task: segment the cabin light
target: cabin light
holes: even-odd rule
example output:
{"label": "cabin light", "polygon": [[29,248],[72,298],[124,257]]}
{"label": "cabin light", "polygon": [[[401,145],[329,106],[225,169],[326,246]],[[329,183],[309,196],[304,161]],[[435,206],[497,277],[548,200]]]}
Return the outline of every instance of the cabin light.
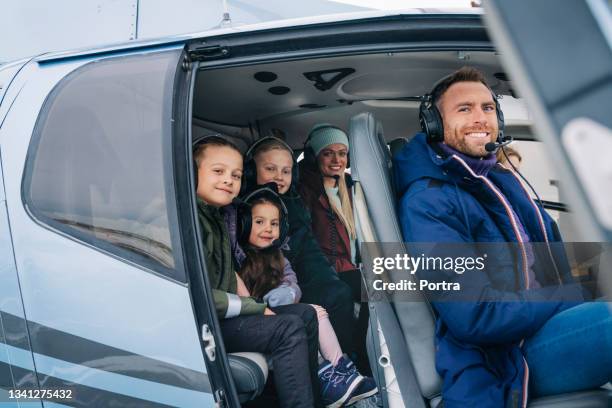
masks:
{"label": "cabin light", "polygon": [[263,83],[271,82],[275,81],[278,77],[277,73],[266,71],[260,71],[258,72],[257,72],[253,75],[255,79],[256,80],[260,82],[265,82]]}
{"label": "cabin light", "polygon": [[284,95],[290,92],[290,88],[283,86],[276,86],[268,89],[268,92],[274,95]]}

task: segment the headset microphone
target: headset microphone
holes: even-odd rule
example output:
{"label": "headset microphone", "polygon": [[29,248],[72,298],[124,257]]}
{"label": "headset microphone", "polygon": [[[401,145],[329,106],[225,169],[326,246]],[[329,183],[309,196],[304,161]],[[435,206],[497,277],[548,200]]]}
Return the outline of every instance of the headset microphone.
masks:
{"label": "headset microphone", "polygon": [[500,148],[505,146],[509,144],[513,141],[513,137],[510,135],[504,135],[500,142],[490,142],[485,145],[485,150],[488,152],[494,152]]}

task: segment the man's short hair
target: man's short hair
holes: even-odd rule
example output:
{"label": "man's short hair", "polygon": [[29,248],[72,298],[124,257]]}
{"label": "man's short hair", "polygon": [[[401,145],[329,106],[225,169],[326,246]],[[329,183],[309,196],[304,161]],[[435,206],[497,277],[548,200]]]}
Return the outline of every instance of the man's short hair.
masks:
{"label": "man's short hair", "polygon": [[203,160],[204,154],[206,149],[211,146],[224,147],[228,147],[235,150],[242,156],[242,152],[240,150],[235,144],[219,135],[210,135],[202,138],[194,143],[193,157],[198,168]]}
{"label": "man's short hair", "polygon": [[437,106],[443,94],[454,84],[460,82],[479,82],[484,85],[494,94],[487,82],[483,72],[475,68],[467,66],[465,66],[438,81],[431,92],[431,102]]}

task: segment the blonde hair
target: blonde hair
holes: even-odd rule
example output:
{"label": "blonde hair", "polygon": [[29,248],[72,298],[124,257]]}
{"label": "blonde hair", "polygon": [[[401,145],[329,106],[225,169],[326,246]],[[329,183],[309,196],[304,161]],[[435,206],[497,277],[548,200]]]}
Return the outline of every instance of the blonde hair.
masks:
{"label": "blonde hair", "polygon": [[326,193],[332,209],[339,218],[347,230],[350,239],[356,239],[356,231],[352,206],[345,177],[340,177],[338,181],[338,194],[342,208],[338,208],[333,198],[329,196],[330,192],[326,188]]}
{"label": "blonde hair", "polygon": [[[496,154],[497,161],[505,165],[508,161],[506,157],[506,154],[508,158],[512,156],[516,156],[520,164],[522,161],[522,157],[520,153],[514,148],[509,146],[505,146],[505,147],[499,149]],[[504,153],[502,149],[505,149],[505,155]]]}
{"label": "blonde hair", "polygon": [[255,148],[252,154],[253,159],[254,159],[261,154],[274,150],[282,150],[287,151],[293,158],[293,151],[289,148],[287,144],[280,140],[273,137],[269,137],[269,139],[262,142],[257,146]]}

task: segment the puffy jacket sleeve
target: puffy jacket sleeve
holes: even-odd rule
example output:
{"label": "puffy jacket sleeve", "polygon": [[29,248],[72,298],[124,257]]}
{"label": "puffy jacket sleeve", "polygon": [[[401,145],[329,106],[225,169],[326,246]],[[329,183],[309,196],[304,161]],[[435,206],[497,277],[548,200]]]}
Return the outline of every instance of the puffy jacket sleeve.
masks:
{"label": "puffy jacket sleeve", "polygon": [[220,319],[236,317],[242,315],[250,315],[263,314],[266,307],[266,303],[258,303],[253,297],[243,297],[236,294],[216,289],[213,289],[213,297],[217,314]]}
{"label": "puffy jacket sleeve", "polygon": [[[453,301],[453,291],[445,291],[442,298],[437,298],[432,303],[439,316],[452,334],[460,341],[480,345],[486,345],[516,342],[531,336],[552,316],[567,305],[558,300],[563,297],[554,291],[559,289],[544,288],[540,290],[520,291],[501,291],[493,287],[489,274],[501,273],[505,271],[487,269],[486,264],[483,270],[473,270],[460,274],[454,272],[423,270],[418,277],[433,281],[443,280],[457,282],[461,285],[461,301]],[[443,188],[429,188],[423,185],[419,188],[407,191],[400,204],[400,221],[405,241],[412,243],[472,243],[465,215],[456,192],[452,187]],[[465,253],[461,256],[479,256],[475,253]],[[473,247],[465,244],[461,249]],[[425,252],[425,256],[436,256]],[[473,218],[478,216],[471,213]]]}
{"label": "puffy jacket sleeve", "polygon": [[301,290],[298,284],[297,276],[291,265],[291,264],[287,258],[284,258],[285,263],[283,273],[283,277],[282,281],[281,286],[285,286],[289,287],[294,291],[295,299],[295,303],[298,303],[300,300],[302,295]]}

